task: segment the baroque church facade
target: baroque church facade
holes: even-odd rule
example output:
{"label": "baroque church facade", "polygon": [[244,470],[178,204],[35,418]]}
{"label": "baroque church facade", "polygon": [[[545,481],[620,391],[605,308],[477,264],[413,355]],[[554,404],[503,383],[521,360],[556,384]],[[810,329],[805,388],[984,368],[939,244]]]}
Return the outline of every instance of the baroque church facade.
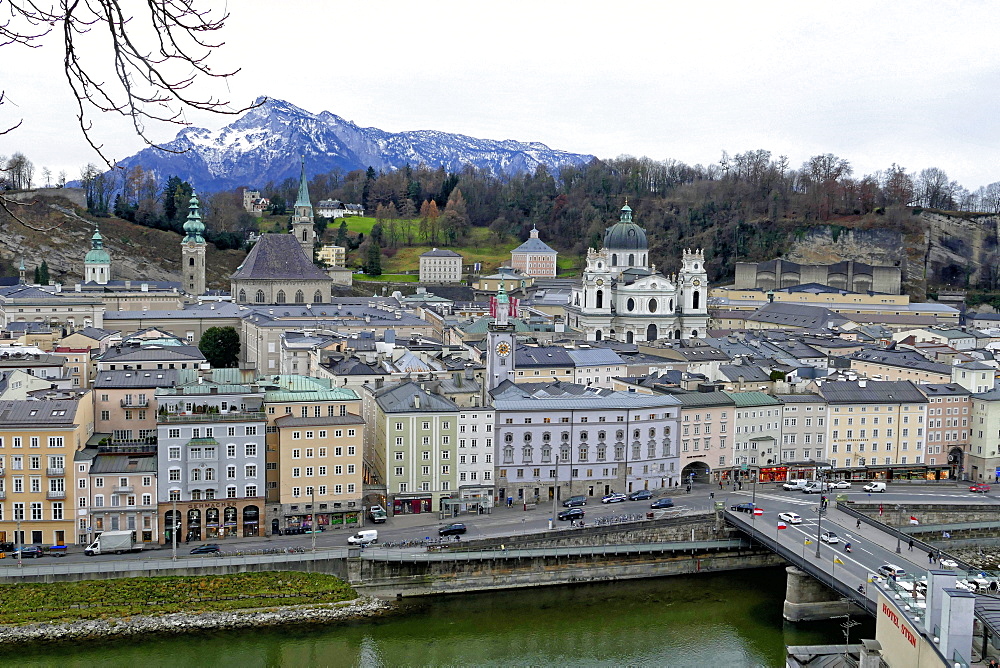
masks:
{"label": "baroque church facade", "polygon": [[708,322],[707,298],[709,286],[702,249],[683,251],[680,273],[668,276],[658,272],[655,265],[649,263],[648,241],[644,230],[632,220],[632,209],[626,204],[621,210],[620,221],[606,230],[602,250],[588,250],[585,270],[580,284],[574,287],[567,311],[567,325],[581,331],[590,341],[613,340],[626,343],[651,342],[662,339],[675,340],[705,336]]}

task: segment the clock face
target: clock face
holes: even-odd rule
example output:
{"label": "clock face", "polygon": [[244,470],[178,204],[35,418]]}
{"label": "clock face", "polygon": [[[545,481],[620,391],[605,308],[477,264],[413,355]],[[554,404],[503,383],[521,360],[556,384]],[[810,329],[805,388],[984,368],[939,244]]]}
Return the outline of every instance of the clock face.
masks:
{"label": "clock face", "polygon": [[697,279],[693,281],[693,285],[696,286],[700,286],[700,280],[697,280]]}
{"label": "clock face", "polygon": [[502,357],[506,357],[510,354],[511,350],[510,345],[506,342],[501,342],[496,345],[495,350],[498,356]]}
{"label": "clock face", "polygon": [[605,283],[604,282],[603,279],[597,279],[596,281],[596,285],[601,286]]}

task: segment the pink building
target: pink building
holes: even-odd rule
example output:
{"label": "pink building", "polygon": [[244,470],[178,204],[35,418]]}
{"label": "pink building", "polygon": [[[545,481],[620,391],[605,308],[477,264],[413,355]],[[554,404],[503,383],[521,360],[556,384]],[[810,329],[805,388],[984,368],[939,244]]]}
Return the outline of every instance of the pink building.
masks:
{"label": "pink building", "polygon": [[533,277],[555,277],[557,273],[557,252],[540,240],[537,228],[533,227],[530,233],[530,238],[511,252],[511,267]]}

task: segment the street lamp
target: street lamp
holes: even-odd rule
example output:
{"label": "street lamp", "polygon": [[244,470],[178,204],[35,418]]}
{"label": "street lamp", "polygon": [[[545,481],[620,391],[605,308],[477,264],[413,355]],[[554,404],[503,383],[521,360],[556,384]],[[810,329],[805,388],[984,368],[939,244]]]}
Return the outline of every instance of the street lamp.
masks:
{"label": "street lamp", "polygon": [[820,548],[821,542],[820,538],[821,534],[821,523],[824,512],[821,504],[817,509],[818,520],[817,523],[816,548],[815,556],[817,559],[820,558]]}
{"label": "street lamp", "polygon": [[555,470],[553,490],[552,509],[552,513],[550,521],[550,529],[554,529],[555,527],[557,507],[557,501],[559,485],[559,468],[558,470],[559,462],[559,455],[556,453],[554,457],[555,461]]}
{"label": "street lamp", "polygon": [[177,531],[181,524],[179,521],[177,514],[176,496],[172,500],[172,529],[171,533],[172,543],[172,554],[171,559],[176,562],[177,556]]}

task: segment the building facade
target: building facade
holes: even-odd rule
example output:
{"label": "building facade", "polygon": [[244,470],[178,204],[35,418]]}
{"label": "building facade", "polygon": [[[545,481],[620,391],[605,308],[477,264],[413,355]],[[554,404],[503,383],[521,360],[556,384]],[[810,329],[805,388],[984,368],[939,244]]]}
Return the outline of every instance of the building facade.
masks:
{"label": "building facade", "polygon": [[527,275],[534,277],[555,277],[557,273],[557,252],[539,239],[539,233],[534,224],[527,241],[511,251],[511,267]]}
{"label": "building facade", "polygon": [[430,251],[421,254],[419,258],[419,279],[421,283],[449,283],[462,282],[462,256],[458,253],[450,250],[434,248]]}
{"label": "building facade", "polygon": [[683,254],[680,274],[668,277],[658,272],[648,261],[648,244],[644,230],[632,221],[631,210],[627,205],[622,210],[621,221],[607,229],[604,239],[604,247],[599,251],[589,250],[581,283],[574,288],[570,305],[566,307],[568,325],[581,331],[587,340],[615,340],[627,343],[654,341],[660,339],[689,339],[705,335],[708,323],[707,297],[708,283],[702,250],[686,250]]}

